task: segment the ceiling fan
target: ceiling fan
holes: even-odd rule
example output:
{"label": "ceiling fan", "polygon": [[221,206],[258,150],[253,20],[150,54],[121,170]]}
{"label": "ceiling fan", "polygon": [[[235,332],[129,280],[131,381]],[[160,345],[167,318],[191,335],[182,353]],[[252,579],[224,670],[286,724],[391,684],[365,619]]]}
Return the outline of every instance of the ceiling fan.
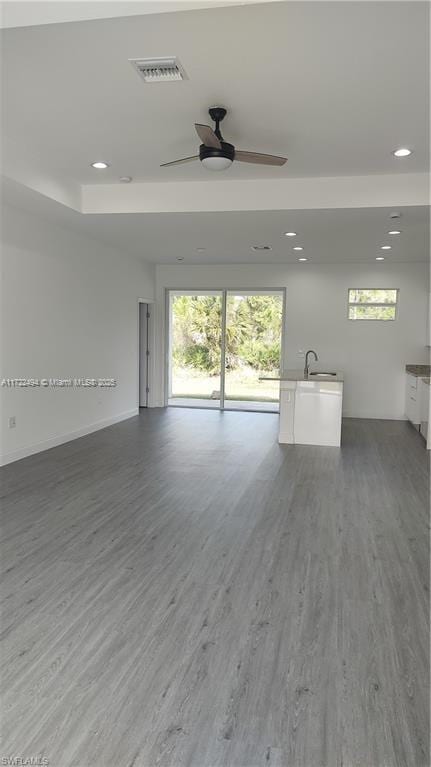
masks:
{"label": "ceiling fan", "polygon": [[203,124],[195,124],[196,131],[202,142],[199,150],[199,154],[163,164],[159,167],[166,167],[199,160],[205,168],[216,171],[224,170],[230,167],[234,161],[273,166],[282,166],[287,162],[287,158],[274,155],[238,150],[231,144],[224,141],[220,131],[220,123],[226,115],[226,109],[222,107],[211,107],[208,114],[215,123],[215,129]]}

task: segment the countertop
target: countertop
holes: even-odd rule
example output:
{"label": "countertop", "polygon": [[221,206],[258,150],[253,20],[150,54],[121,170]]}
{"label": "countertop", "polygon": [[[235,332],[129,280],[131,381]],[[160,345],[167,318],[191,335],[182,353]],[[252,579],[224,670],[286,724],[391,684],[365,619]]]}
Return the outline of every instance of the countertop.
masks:
{"label": "countertop", "polygon": [[412,364],[407,364],[405,367],[407,373],[417,377],[430,377],[431,373],[431,366],[422,364],[418,365]]}
{"label": "countertop", "polygon": [[[261,380],[268,380],[291,381],[306,381],[317,382],[322,381],[326,382],[330,381],[339,383],[343,383],[344,379],[343,373],[337,370],[336,375],[321,376],[323,375],[313,375],[305,376],[303,370],[288,370],[283,372],[276,376],[263,376],[258,379]],[[318,371],[310,371],[313,372],[320,372]]]}

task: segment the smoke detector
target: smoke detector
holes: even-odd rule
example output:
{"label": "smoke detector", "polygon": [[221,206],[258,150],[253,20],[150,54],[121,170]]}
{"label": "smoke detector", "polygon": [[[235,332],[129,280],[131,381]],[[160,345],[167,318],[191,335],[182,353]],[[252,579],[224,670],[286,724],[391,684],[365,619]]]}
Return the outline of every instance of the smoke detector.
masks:
{"label": "smoke detector", "polygon": [[169,57],[165,58],[139,59],[128,59],[145,83],[153,83],[177,81],[188,79],[184,69],[176,57]]}

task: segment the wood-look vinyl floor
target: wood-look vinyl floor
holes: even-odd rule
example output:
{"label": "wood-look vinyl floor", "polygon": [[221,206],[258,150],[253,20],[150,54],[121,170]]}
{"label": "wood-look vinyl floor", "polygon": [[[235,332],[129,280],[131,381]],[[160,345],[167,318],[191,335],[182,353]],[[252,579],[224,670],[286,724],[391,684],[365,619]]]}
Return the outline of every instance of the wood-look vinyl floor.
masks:
{"label": "wood-look vinyl floor", "polygon": [[1,469],[3,518],[1,655],[2,735],[1,757],[46,757],[52,767],[429,767],[428,607],[429,603],[429,489],[428,456],[420,436],[405,422],[344,420],[342,449],[277,445],[277,415],[170,409],[142,411],[141,416]]}

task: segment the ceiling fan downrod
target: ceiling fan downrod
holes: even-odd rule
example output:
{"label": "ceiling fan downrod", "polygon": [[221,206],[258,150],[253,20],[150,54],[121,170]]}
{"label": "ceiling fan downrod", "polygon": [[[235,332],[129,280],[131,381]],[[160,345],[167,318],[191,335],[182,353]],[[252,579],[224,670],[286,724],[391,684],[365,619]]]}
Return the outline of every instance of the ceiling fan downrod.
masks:
{"label": "ceiling fan downrod", "polygon": [[226,115],[227,111],[224,107],[213,107],[208,110],[211,118],[215,123],[216,125],[214,132],[217,137],[220,141],[224,141],[219,127],[220,123]]}

